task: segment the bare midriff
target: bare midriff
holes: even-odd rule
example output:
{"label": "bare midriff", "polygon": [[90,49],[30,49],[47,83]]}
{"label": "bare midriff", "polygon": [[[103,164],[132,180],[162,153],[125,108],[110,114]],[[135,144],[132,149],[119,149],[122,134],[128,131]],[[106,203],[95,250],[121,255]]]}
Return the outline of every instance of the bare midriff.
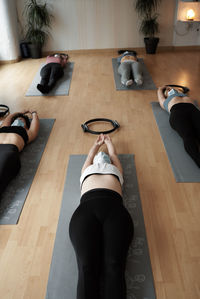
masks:
{"label": "bare midriff", "polygon": [[121,62],[122,63],[126,61],[131,61],[136,62],[137,60],[138,59],[134,56],[130,55],[125,55],[127,56],[122,57]]}
{"label": "bare midriff", "polygon": [[82,195],[86,192],[92,189],[100,188],[104,188],[112,190],[118,192],[121,196],[122,194],[122,190],[121,185],[119,181],[114,175],[108,174],[92,174],[85,179],[82,185],[81,191],[81,195]]}
{"label": "bare midriff", "polygon": [[177,97],[175,97],[169,102],[168,106],[168,110],[170,111],[173,105],[174,106],[175,104],[182,103],[189,103],[194,104],[192,100],[188,97],[187,96],[183,97],[175,96]]}
{"label": "bare midriff", "polygon": [[24,147],[24,142],[23,138],[19,135],[15,133],[0,133],[0,144],[9,144],[16,145],[19,151],[22,151]]}

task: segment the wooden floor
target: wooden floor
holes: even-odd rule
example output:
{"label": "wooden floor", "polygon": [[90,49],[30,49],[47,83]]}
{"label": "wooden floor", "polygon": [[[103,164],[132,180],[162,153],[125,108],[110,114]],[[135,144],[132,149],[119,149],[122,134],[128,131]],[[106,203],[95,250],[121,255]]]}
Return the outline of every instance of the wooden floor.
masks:
{"label": "wooden floor", "polygon": [[[37,110],[40,118],[57,118],[26,201],[18,224],[0,226],[0,299],[44,299],[45,295],[61,203],[66,171],[70,154],[86,154],[96,136],[83,133],[80,125],[87,120],[98,117],[116,119],[122,127],[111,135],[119,154],[135,153],[137,173],[150,254],[156,289],[157,299],[200,299],[200,183],[176,183],[152,112],[150,102],[157,100],[156,90],[132,91],[116,91],[114,83],[111,58],[117,56],[116,52],[103,52],[88,54],[71,54],[70,58],[75,64],[69,96],[47,97],[24,97],[43,59],[35,60],[29,59],[13,64],[0,66],[0,104],[7,104],[12,112],[24,109]],[[166,84],[174,83],[188,86],[191,90],[190,95],[200,103],[200,52],[174,52],[158,53],[154,55],[141,55],[157,87]]]}

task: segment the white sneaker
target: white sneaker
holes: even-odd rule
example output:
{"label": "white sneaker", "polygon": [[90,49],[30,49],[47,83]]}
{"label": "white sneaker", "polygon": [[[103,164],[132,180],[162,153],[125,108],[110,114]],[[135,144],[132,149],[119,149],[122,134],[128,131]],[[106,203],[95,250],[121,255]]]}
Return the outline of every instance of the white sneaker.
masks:
{"label": "white sneaker", "polygon": [[125,81],[121,81],[122,85],[126,85],[126,82]]}
{"label": "white sneaker", "polygon": [[133,80],[131,79],[126,81],[126,86],[129,86],[133,84]]}
{"label": "white sneaker", "polygon": [[138,86],[142,85],[143,84],[143,80],[141,79],[136,79],[135,81]]}

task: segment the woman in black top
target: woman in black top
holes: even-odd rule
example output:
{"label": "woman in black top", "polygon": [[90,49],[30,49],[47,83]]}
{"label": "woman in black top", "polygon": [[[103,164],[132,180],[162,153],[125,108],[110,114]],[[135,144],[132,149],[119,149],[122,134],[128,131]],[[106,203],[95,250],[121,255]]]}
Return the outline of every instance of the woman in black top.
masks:
{"label": "woman in black top", "polygon": [[[31,142],[37,137],[39,129],[39,119],[36,111],[31,112],[26,111],[19,113],[18,112],[8,115],[4,120],[0,129],[0,196],[11,180],[17,175],[19,171],[21,166],[19,153],[21,152],[26,144]],[[32,118],[31,122],[26,114],[31,114]]]}

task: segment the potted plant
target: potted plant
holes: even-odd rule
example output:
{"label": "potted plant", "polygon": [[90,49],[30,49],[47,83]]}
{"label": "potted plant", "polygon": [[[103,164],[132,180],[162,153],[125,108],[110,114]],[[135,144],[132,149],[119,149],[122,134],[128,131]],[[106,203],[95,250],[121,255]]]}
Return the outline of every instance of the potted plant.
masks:
{"label": "potted plant", "polygon": [[44,44],[49,34],[49,28],[51,28],[51,22],[53,17],[48,10],[47,5],[46,3],[42,4],[37,1],[39,0],[27,0],[24,11],[27,20],[26,27],[26,32],[25,37],[28,42],[31,55],[32,58],[40,58],[41,56],[41,51]]}
{"label": "potted plant", "polygon": [[161,1],[162,0],[136,0],[135,6],[136,10],[141,18],[140,31],[144,35],[144,39],[146,51],[146,53],[151,54],[155,54],[159,40],[159,38],[154,35],[159,32],[159,25],[157,20],[158,16],[158,13],[156,13],[157,8]]}

